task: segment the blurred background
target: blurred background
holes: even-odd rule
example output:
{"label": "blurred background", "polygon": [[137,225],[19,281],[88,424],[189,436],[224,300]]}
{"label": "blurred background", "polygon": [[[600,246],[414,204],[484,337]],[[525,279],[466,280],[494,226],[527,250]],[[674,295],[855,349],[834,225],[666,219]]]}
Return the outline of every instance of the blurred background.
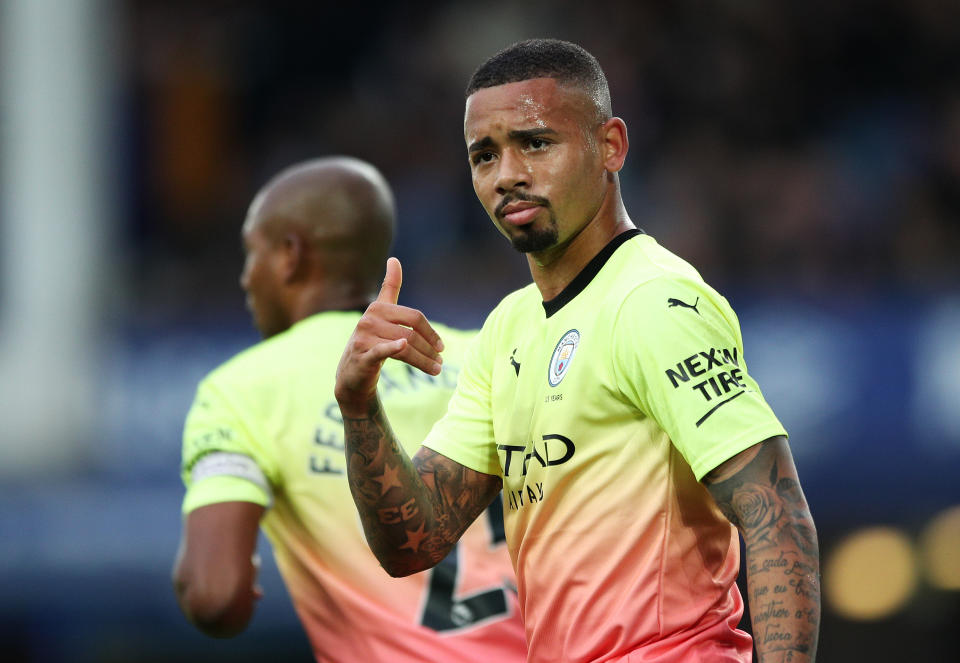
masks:
{"label": "blurred background", "polygon": [[197,382],[207,371],[257,339],[243,306],[239,229],[252,194],[276,171],[298,160],[326,154],[352,154],[378,165],[396,189],[400,226],[395,251],[406,269],[401,300],[446,323],[477,327],[501,296],[529,281],[526,264],[492,228],[472,192],[462,136],[463,88],[474,67],[502,46],[533,35],[576,40],[597,56],[608,75],[616,111],[628,124],[632,148],[620,180],[635,223],[697,266],[739,311],[750,367],[786,427],[820,535],[825,581],[820,661],[955,661],[960,637],[960,163],[960,4],[953,0],[752,0],[395,2],[315,3],[142,0],[0,0],[0,642],[10,662],[310,661],[310,653],[265,547],[264,598],[249,632],[232,641],[212,641],[191,630],[177,610],[169,579],[180,530],[179,434]]}

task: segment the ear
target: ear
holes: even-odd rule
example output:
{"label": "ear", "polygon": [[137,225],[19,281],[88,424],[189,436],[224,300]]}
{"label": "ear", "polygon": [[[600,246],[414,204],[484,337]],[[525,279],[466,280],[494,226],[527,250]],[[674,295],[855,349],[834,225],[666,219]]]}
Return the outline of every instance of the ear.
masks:
{"label": "ear", "polygon": [[616,173],[623,167],[629,146],[626,126],[623,120],[617,117],[613,117],[605,122],[600,129],[601,148],[604,161],[604,167],[608,172]]}
{"label": "ear", "polygon": [[282,241],[282,255],[281,276],[284,283],[289,283],[294,281],[303,273],[306,268],[306,244],[304,238],[297,232],[290,231],[284,234]]}

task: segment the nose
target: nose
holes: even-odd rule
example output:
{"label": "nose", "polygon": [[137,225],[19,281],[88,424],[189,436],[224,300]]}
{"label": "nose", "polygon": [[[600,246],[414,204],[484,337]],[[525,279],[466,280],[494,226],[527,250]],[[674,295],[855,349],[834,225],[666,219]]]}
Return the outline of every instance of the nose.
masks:
{"label": "nose", "polygon": [[512,149],[506,149],[500,155],[496,181],[495,185],[497,193],[502,195],[511,190],[521,187],[529,187],[531,176],[525,160]]}

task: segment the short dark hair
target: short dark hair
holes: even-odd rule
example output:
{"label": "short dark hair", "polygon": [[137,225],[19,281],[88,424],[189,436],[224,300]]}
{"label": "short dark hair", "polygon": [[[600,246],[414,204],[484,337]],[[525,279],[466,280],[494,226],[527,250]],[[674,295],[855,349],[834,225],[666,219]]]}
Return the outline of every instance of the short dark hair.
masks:
{"label": "short dark hair", "polygon": [[485,61],[473,74],[466,89],[466,97],[481,89],[537,78],[552,78],[563,84],[578,87],[588,93],[595,103],[600,119],[604,121],[612,116],[609,87],[603,71],[595,57],[577,44],[557,39],[532,39],[516,43],[500,51]]}

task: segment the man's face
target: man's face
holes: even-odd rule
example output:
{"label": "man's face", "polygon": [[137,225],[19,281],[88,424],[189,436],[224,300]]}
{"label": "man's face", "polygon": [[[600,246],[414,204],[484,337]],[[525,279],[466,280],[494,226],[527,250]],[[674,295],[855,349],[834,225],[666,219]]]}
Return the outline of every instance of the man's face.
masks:
{"label": "man's face", "polygon": [[598,145],[599,122],[588,96],[579,90],[558,85],[554,79],[539,78],[478,90],[467,99],[464,129],[475,192],[494,223],[518,251],[537,254],[567,243],[595,216],[603,200],[606,174]]}
{"label": "man's face", "polygon": [[264,339],[286,330],[290,325],[281,303],[281,288],[282,282],[280,277],[281,255],[280,247],[269,237],[261,225],[248,218],[242,232],[245,260],[240,279],[240,285],[247,295],[245,304],[252,315],[254,324]]}

